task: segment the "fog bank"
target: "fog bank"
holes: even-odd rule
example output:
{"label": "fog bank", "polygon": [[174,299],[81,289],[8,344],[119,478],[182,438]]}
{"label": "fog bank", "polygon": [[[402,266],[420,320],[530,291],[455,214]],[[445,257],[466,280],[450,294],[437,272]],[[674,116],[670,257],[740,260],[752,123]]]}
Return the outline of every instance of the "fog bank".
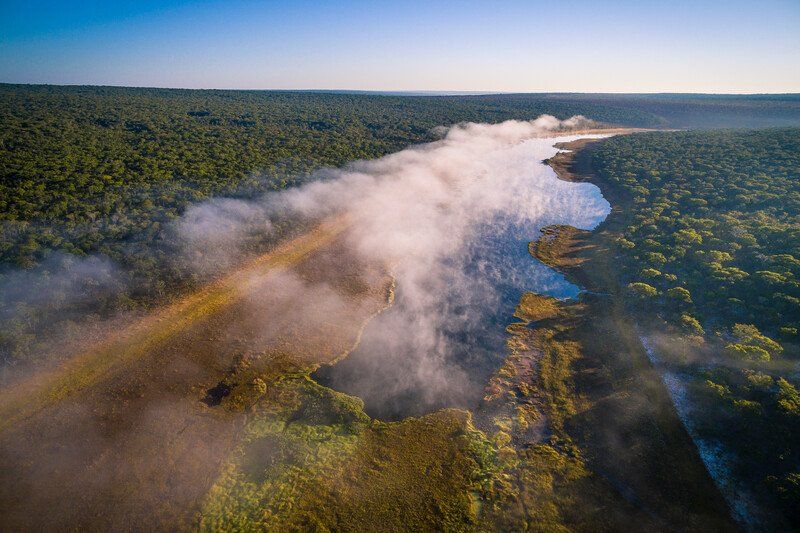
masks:
{"label": "fog bank", "polygon": [[[539,228],[552,224],[567,224],[590,230],[606,216],[610,208],[594,185],[561,182],[543,161],[557,153],[554,144],[574,139],[568,131],[591,124],[581,116],[563,122],[547,115],[530,122],[512,121],[496,124],[461,124],[444,131],[441,141],[419,145],[376,160],[356,162],[341,170],[326,171],[325,178],[299,188],[269,195],[256,203],[221,204],[218,200],[193,208],[177,227],[192,251],[208,250],[197,264],[203,270],[209,261],[228,261],[231,244],[254,227],[270,228],[270,214],[310,220],[343,215],[350,223],[344,239],[349,253],[363,261],[384,263],[397,281],[397,302],[370,324],[355,355],[340,364],[347,370],[322,380],[329,385],[363,397],[376,414],[404,412],[410,402],[422,411],[445,405],[465,405],[479,392],[487,373],[503,355],[503,331],[521,291],[531,290],[563,297],[575,296],[578,289],[527,255],[527,242],[538,237]],[[323,308],[330,306],[319,298],[315,301]]]}

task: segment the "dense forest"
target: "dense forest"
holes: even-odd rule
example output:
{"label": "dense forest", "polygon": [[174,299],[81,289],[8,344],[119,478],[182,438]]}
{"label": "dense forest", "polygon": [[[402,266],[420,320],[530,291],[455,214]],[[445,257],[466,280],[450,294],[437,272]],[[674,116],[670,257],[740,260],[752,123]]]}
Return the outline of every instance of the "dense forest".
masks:
{"label": "dense forest", "polygon": [[701,437],[726,444],[737,455],[736,473],[784,512],[787,519],[799,527],[800,479],[800,393],[798,337],[800,318],[800,129],[770,129],[750,131],[659,132],[614,138],[602,144],[591,156],[602,185],[621,205],[616,245],[630,309],[640,326],[668,332],[673,353],[669,363],[690,381],[692,398],[704,413],[698,421]]}
{"label": "dense forest", "polygon": [[654,127],[800,123],[800,97],[763,97],[560,95],[413,96],[346,93],[141,89],[131,88],[31,86],[0,84],[0,301],[0,359],[7,363],[36,358],[41,351],[36,339],[79,316],[104,316],[158,302],[197,283],[196,275],[175,259],[176,251],[169,234],[170,224],[192,204],[215,196],[252,197],[307,181],[316,169],[339,166],[351,160],[377,157],[414,143],[432,140],[435,127],[466,121],[496,122],[508,119],[529,119],[547,113],[563,118],[578,114],[609,123]]}

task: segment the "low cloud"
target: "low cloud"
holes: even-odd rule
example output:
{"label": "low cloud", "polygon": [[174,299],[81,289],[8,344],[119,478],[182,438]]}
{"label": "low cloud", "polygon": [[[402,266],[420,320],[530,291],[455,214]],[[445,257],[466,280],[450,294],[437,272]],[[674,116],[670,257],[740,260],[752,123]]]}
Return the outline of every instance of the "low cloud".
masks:
{"label": "low cloud", "polygon": [[274,232],[267,207],[263,204],[234,199],[223,198],[213,200],[190,207],[174,225],[173,229],[177,234],[184,258],[199,275],[209,275],[233,266],[240,258],[242,250],[251,239],[262,239]]}
{"label": "low cloud", "polygon": [[[355,162],[340,170],[326,170],[324,178],[294,189],[268,195],[259,201],[222,204],[219,200],[196,206],[176,225],[189,250],[215,250],[222,265],[228,265],[243,234],[261,226],[268,228],[279,216],[312,221],[341,215],[350,222],[345,237],[347,253],[361,260],[385,264],[397,281],[397,301],[393,307],[372,321],[356,353],[335,368],[319,374],[331,386],[362,396],[375,413],[399,416],[412,402],[419,411],[444,405],[465,405],[479,393],[487,375],[503,355],[503,330],[521,290],[550,290],[557,295],[571,295],[564,279],[528,258],[526,242],[537,237],[539,228],[551,224],[567,224],[590,229],[605,217],[610,207],[593,185],[568,183],[556,179],[551,168],[541,162],[555,154],[553,137],[568,141],[569,132],[593,124],[582,116],[560,121],[547,115],[532,121],[510,121],[499,124],[459,124],[448,129],[440,141],[412,147],[376,160]],[[327,306],[318,296],[317,305]]]}
{"label": "low cloud", "polygon": [[[173,253],[168,260],[204,280],[227,271],[258,247],[258,243],[282,235],[280,228],[341,216],[349,221],[338,252],[345,262],[373,265],[361,274],[375,282],[374,264],[383,265],[397,280],[397,300],[393,308],[377,317],[366,331],[359,350],[330,376],[332,385],[363,396],[369,405],[396,405],[401,397],[416,403],[421,411],[438,406],[468,404],[503,353],[503,329],[521,291],[536,290],[560,296],[574,296],[575,290],[561,276],[528,258],[526,245],[544,225],[563,223],[590,229],[605,217],[610,207],[593,185],[561,182],[542,161],[555,154],[554,142],[569,140],[570,132],[592,126],[592,121],[580,116],[561,121],[549,115],[530,121],[509,121],[498,124],[459,124],[443,130],[439,141],[411,147],[376,160],[354,162],[341,169],[325,169],[306,185],[274,193],[255,200],[215,199],[190,207],[182,217],[170,225],[165,236]],[[136,290],[136,282],[128,279],[110,261],[97,257],[78,259],[60,257],[61,267],[48,265],[46,279],[34,271],[8,274],[0,290],[25,305],[58,307],[84,312],[97,292]],[[326,282],[340,268],[333,262],[328,276],[318,272],[314,281],[288,274],[272,278],[268,293],[286,295],[286,303],[314,293],[315,308],[291,307],[295,323],[310,324],[325,316],[344,315],[363,303],[342,296],[340,288]],[[280,314],[259,307],[259,293],[252,293],[253,313],[265,333],[274,331]]]}

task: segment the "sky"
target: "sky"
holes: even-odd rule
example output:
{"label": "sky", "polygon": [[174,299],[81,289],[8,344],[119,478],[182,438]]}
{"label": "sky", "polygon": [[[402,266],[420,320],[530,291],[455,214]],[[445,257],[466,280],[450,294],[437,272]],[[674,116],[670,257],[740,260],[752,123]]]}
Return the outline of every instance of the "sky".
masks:
{"label": "sky", "polygon": [[0,0],[0,82],[240,89],[331,89],[392,91],[545,92],[660,92],[771,93],[800,92],[800,0],[669,0],[614,0],[370,1],[165,1],[137,0],[62,2],[31,0]]}

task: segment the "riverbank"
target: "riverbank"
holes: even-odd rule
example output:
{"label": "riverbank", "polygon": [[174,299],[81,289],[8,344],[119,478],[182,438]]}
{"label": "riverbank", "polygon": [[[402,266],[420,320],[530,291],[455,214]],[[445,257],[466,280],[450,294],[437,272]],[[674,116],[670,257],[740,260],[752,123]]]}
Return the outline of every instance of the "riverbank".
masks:
{"label": "riverbank", "polygon": [[[552,424],[557,434],[572,441],[579,447],[589,469],[606,480],[633,505],[658,519],[659,525],[676,529],[727,530],[734,528],[726,505],[709,475],[691,439],[683,426],[657,373],[650,364],[632,322],[623,310],[620,287],[615,276],[612,242],[622,201],[611,197],[612,213],[594,232],[588,232],[565,226],[545,228],[540,238],[531,243],[530,250],[534,257],[563,272],[587,291],[578,302],[562,306],[558,314],[544,322],[514,333],[516,343],[530,343],[532,358],[537,359],[550,352],[562,355],[560,372],[538,373],[539,388],[551,392],[550,406],[559,406]],[[558,146],[571,151],[560,153],[548,161],[560,178],[569,181],[589,181],[599,186],[605,194],[607,190],[591,170],[591,151],[599,141],[582,139]],[[568,346],[571,353],[566,357],[564,346]]]}
{"label": "riverbank", "polygon": [[[565,337],[584,317],[587,305],[526,293],[515,314],[521,321],[509,327],[511,352],[484,392],[485,397],[476,410],[439,409],[389,422],[371,416],[361,394],[347,395],[309,380],[303,373],[265,381],[267,393],[255,406],[240,446],[228,457],[199,518],[203,527],[223,529],[253,523],[288,529],[312,522],[325,527],[367,528],[376,521],[390,529],[406,528],[475,530],[578,529],[624,530],[634,524],[649,530],[667,530],[671,524],[722,529],[688,505],[688,519],[681,516],[685,509],[664,509],[663,500],[639,494],[647,490],[658,492],[658,481],[650,479],[639,464],[637,432],[628,458],[619,458],[643,481],[633,490],[629,479],[597,469],[589,449],[573,435],[573,422],[588,407],[582,398],[574,395],[575,366],[587,358],[580,343]],[[530,226],[525,226],[522,239],[497,250],[505,255],[518,248],[520,265],[533,265],[527,247]],[[543,291],[553,287],[530,278],[530,269],[512,277],[515,290],[533,286]],[[363,375],[365,367],[351,354],[336,365],[348,364]],[[499,324],[481,324],[485,329],[502,331],[514,304]],[[537,184],[552,190],[554,178],[548,170]],[[372,359],[387,367],[384,352],[372,351]],[[484,258],[491,264],[505,258],[491,254]],[[395,381],[407,374],[394,372]],[[601,217],[585,227],[594,227]],[[539,263],[540,270],[552,271]]]}

